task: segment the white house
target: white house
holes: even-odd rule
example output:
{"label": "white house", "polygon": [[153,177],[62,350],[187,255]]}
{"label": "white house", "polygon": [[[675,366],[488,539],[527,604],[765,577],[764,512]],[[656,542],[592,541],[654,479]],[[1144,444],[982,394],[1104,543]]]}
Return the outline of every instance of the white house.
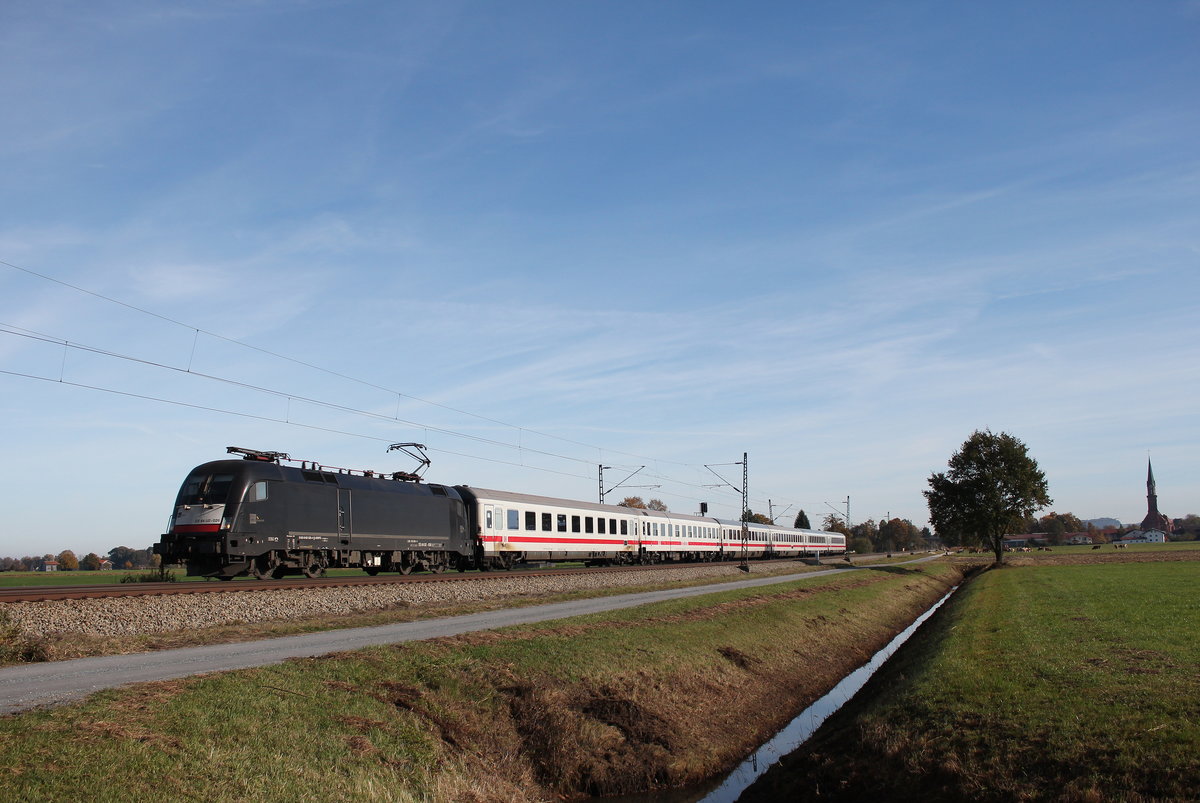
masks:
{"label": "white house", "polygon": [[1164,532],[1156,530],[1146,530],[1144,531],[1132,531],[1121,538],[1119,542],[1126,543],[1164,543],[1168,540]]}

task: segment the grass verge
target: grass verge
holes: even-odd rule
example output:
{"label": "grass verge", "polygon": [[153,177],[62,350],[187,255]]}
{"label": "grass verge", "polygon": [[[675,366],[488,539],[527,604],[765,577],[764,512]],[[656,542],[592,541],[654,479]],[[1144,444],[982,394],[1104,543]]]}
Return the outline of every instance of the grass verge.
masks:
{"label": "grass verge", "polygon": [[600,615],[290,662],[281,665],[105,692],[77,704],[0,719],[0,790],[7,799],[74,800],[85,787],[96,800],[290,800],[309,799],[491,801],[551,800],[697,782],[735,764],[744,754],[889,639],[959,579],[957,568],[934,562],[916,567],[891,567],[725,592]]}
{"label": "grass verge", "polygon": [[1200,785],[1200,610],[1195,597],[1196,562],[1011,567],[988,571],[971,583],[865,688],[863,694],[822,727],[806,747],[781,762],[742,798],[751,801],[820,795],[823,799],[958,800],[1193,800]]}

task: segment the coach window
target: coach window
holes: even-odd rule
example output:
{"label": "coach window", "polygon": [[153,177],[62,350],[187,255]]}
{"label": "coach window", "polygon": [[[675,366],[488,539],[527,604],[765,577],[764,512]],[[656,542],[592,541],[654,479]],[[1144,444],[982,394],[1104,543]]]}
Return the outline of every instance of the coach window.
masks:
{"label": "coach window", "polygon": [[624,536],[628,535],[628,527],[627,529],[628,521],[623,519],[620,522],[620,535]]}
{"label": "coach window", "polygon": [[511,530],[520,530],[520,510],[511,509],[507,511],[507,528]]}
{"label": "coach window", "polygon": [[493,528],[493,512],[491,508],[488,508],[486,511],[485,522],[486,520],[486,526],[489,530]]}
{"label": "coach window", "polygon": [[609,534],[617,534],[617,520],[609,518]]}
{"label": "coach window", "polygon": [[594,518],[589,516],[585,518],[585,533],[594,533]]}
{"label": "coach window", "polygon": [[532,511],[525,511],[525,529],[529,531],[536,530],[536,512]]}
{"label": "coach window", "polygon": [[571,532],[577,533],[581,532],[581,517],[574,514],[571,518]]}
{"label": "coach window", "polygon": [[566,514],[557,514],[557,532],[567,532],[567,518]]}
{"label": "coach window", "polygon": [[542,531],[552,531],[552,514],[548,513],[542,513]]}
{"label": "coach window", "polygon": [[600,534],[606,534],[606,521],[602,516],[597,519],[597,532]]}

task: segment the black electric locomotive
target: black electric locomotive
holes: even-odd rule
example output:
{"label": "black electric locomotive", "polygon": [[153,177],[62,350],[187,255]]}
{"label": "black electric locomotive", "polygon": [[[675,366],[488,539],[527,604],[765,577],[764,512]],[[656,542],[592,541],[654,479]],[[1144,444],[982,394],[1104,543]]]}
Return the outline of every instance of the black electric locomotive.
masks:
{"label": "black electric locomotive", "polygon": [[168,530],[154,549],[166,563],[184,563],[189,575],[214,576],[224,580],[247,573],[264,579],[298,572],[314,578],[330,567],[360,567],[372,575],[381,571],[407,573],[415,570],[442,571],[451,568],[463,569],[475,564],[476,541],[469,530],[468,513],[462,497],[454,487],[414,482],[415,476],[401,471],[391,475],[330,469],[317,464],[283,465],[284,454],[229,447],[244,458],[208,462],[192,470],[180,490]]}

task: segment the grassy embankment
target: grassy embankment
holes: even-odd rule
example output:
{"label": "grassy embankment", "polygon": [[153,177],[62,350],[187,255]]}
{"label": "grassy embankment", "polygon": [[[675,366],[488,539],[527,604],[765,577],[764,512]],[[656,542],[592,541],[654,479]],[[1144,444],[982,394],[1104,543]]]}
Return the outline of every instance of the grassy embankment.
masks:
{"label": "grassy embankment", "polygon": [[1200,783],[1200,607],[1195,590],[1200,562],[1167,562],[1082,565],[1032,565],[992,570],[975,579],[866,687],[863,696],[827,722],[805,749],[789,757],[752,788],[745,800],[801,799],[819,793],[823,799],[1018,800],[1195,800]]}
{"label": "grassy embankment", "polygon": [[104,692],[82,703],[0,719],[0,794],[9,799],[75,799],[82,788],[98,800],[204,799],[540,800],[694,782],[735,764],[740,757],[875,650],[959,579],[956,567],[943,563],[860,571],[749,590],[731,591],[617,612],[430,642],[377,648],[257,669]]}

